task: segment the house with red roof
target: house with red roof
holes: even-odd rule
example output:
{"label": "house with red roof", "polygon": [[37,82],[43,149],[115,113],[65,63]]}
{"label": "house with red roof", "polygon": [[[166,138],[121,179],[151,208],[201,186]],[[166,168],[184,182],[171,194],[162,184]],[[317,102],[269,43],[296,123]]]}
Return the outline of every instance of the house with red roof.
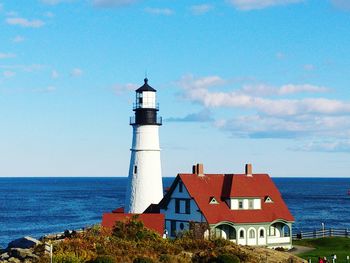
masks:
{"label": "house with red roof", "polygon": [[251,164],[246,164],[245,174],[204,174],[203,164],[193,165],[193,171],[189,174],[178,174],[167,193],[159,204],[160,213],[165,215],[165,229],[169,236],[173,238],[197,224],[207,225],[204,236],[222,238],[226,239],[241,245],[264,246],[274,248],[279,247],[292,248],[292,225],[294,219],[276,186],[268,174],[253,174]]}

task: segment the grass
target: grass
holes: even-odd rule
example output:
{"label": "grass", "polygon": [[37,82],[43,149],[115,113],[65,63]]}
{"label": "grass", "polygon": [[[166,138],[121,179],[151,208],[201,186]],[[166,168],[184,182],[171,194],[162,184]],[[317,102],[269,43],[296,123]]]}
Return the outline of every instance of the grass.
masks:
{"label": "grass", "polygon": [[308,239],[293,241],[293,245],[299,245],[303,246],[312,247],[316,249],[314,250],[300,254],[298,256],[307,260],[307,259],[311,258],[312,262],[317,262],[319,256],[324,257],[325,255],[329,261],[331,259],[331,255],[336,254],[337,256],[337,263],[347,263],[347,256],[350,256],[350,238],[340,237],[325,237],[327,238]]}

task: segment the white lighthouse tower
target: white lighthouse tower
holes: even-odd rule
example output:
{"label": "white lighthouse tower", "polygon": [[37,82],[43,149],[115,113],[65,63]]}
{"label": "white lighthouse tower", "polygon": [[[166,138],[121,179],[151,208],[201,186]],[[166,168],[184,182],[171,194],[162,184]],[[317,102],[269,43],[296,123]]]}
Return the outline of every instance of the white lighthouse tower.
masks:
{"label": "white lighthouse tower", "polygon": [[136,102],[133,107],[133,111],[135,112],[135,116],[130,118],[130,124],[133,128],[133,134],[130,163],[125,205],[125,213],[143,213],[146,208],[151,204],[158,204],[163,197],[163,191],[161,171],[160,149],[159,142],[159,128],[162,124],[162,118],[156,116],[159,109],[156,99],[156,90],[148,85],[148,79],[144,78],[144,85],[136,90]]}

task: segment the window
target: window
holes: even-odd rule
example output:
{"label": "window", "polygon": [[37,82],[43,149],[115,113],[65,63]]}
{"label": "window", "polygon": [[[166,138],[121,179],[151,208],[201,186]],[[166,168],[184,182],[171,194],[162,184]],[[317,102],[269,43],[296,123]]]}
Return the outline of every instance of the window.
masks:
{"label": "window", "polygon": [[183,190],[183,184],[180,180],[179,185],[179,192],[181,192],[182,194]]}
{"label": "window", "polygon": [[210,197],[209,205],[210,204],[219,204],[219,202],[214,198],[216,197]]}
{"label": "window", "polygon": [[254,209],[254,200],[248,200],[249,209]]}
{"label": "window", "polygon": [[252,238],[250,239],[255,238],[255,230],[253,229],[252,228],[249,232],[249,238]]}
{"label": "window", "polygon": [[180,223],[179,227],[180,227],[181,230],[184,230],[184,223]]}
{"label": "window", "polygon": [[262,228],[259,233],[259,237],[262,238],[264,238],[264,231]]}
{"label": "window", "polygon": [[175,199],[175,213],[180,213],[180,200],[179,199]]}
{"label": "window", "polygon": [[190,214],[190,200],[186,200],[186,214]]}
{"label": "window", "polygon": [[243,200],[239,200],[239,201],[238,205],[239,209],[243,209]]}
{"label": "window", "polygon": [[240,230],[239,235],[240,238],[244,238],[244,231],[242,230]]}
{"label": "window", "polygon": [[137,174],[137,166],[135,164],[134,169],[134,174]]}
{"label": "window", "polygon": [[176,221],[172,221],[174,220],[170,221],[171,226],[171,230],[170,233],[171,237],[175,237],[176,235]]}
{"label": "window", "polygon": [[288,225],[284,225],[286,226],[283,226],[282,231],[283,237],[289,237],[290,235],[290,230]]}
{"label": "window", "polygon": [[192,200],[188,199],[175,199],[175,213],[182,214],[189,214],[191,213],[190,202]]}
{"label": "window", "polygon": [[276,234],[275,227],[274,226],[270,226],[269,231],[269,235],[271,236],[275,236]]}

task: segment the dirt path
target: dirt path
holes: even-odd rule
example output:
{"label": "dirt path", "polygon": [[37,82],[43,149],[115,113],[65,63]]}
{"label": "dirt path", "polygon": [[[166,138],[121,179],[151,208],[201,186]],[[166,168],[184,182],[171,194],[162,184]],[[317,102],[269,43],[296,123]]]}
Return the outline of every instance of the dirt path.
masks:
{"label": "dirt path", "polygon": [[315,249],[316,248],[308,247],[304,246],[294,245],[292,250],[288,251],[290,253],[295,255],[311,251]]}

